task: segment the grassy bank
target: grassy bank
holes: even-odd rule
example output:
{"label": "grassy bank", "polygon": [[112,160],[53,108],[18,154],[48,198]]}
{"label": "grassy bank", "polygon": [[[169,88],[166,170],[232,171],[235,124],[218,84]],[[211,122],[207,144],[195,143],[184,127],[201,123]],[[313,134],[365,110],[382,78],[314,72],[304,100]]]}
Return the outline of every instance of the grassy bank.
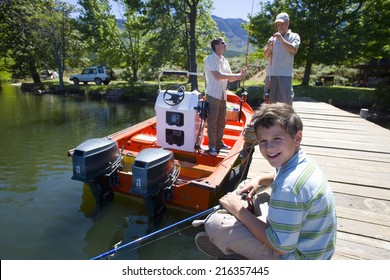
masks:
{"label": "grassy bank", "polygon": [[[368,88],[349,87],[337,86],[307,86],[295,85],[294,88],[295,97],[300,98],[310,98],[322,102],[331,103],[336,106],[344,109],[373,108],[390,111],[390,94],[389,90]],[[264,86],[251,86],[247,88],[248,93],[248,100],[252,100],[258,104],[263,101],[262,94],[263,96]]]}
{"label": "grassy bank", "polygon": [[[294,87],[295,96],[299,98],[310,98],[322,102],[329,102],[338,107],[346,109],[352,109],[367,108],[379,110],[390,111],[390,92],[388,88],[377,89],[341,86],[303,86],[296,84]],[[41,90],[56,94],[66,94],[84,96],[88,96],[94,98],[104,98],[114,96],[129,102],[141,100],[154,101],[157,95],[158,90],[158,86],[157,82],[143,82],[132,84],[122,81],[114,81],[107,85],[96,85],[91,83],[87,85],[74,85],[66,82],[63,93],[58,91],[58,80],[53,81],[44,81],[41,85],[37,86],[30,83],[26,83],[22,84],[22,90],[27,91],[37,91],[38,87]],[[249,80],[245,82],[245,89],[248,93],[247,101],[256,109],[263,101],[264,84],[256,80]],[[186,84],[186,79],[172,81],[172,80],[161,81],[161,87],[164,89],[177,85]],[[204,81],[199,78],[199,91],[204,93]],[[242,90],[240,86],[235,92],[239,94]],[[190,86],[186,85],[188,91]]]}

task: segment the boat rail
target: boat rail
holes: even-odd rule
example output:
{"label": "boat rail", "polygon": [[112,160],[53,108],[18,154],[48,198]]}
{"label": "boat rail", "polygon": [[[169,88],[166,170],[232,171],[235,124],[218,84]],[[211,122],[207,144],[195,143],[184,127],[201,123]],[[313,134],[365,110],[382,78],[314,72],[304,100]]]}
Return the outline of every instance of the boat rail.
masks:
{"label": "boat rail", "polygon": [[161,91],[161,84],[160,82],[161,76],[166,75],[172,75],[183,76],[187,76],[191,75],[198,76],[204,78],[204,77],[203,73],[192,72],[186,71],[178,71],[170,70],[168,71],[161,71],[158,77],[158,81],[159,91]]}

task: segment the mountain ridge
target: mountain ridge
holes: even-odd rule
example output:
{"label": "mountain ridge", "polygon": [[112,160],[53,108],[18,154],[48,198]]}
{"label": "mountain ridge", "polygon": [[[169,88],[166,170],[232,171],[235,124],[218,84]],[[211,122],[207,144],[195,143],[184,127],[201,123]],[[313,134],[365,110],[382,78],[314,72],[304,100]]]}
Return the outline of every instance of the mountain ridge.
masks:
{"label": "mountain ridge", "polygon": [[247,46],[248,38],[248,34],[243,26],[248,22],[240,18],[228,18],[224,19],[217,16],[212,15],[211,17],[215,22],[220,32],[224,34],[227,39],[228,47],[228,51],[226,52],[241,54],[245,54]]}
{"label": "mountain ridge", "polygon": [[[243,27],[248,22],[240,18],[226,18],[226,19],[213,15],[211,17],[215,22],[220,32],[224,34],[225,37],[228,44],[228,48],[225,54],[227,56],[238,56],[246,53],[247,44],[248,40],[248,35],[246,31]],[[123,29],[124,19],[117,19],[117,22],[120,29]],[[252,47],[250,47],[250,51],[254,51]]]}

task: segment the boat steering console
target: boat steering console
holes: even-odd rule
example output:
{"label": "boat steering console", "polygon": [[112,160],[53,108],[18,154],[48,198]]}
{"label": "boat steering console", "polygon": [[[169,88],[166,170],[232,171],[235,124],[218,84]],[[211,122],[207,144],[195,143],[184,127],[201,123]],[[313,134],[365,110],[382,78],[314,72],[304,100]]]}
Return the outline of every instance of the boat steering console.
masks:
{"label": "boat steering console", "polygon": [[180,85],[176,93],[169,92],[170,89],[177,87],[175,86],[171,87],[165,90],[163,97],[164,102],[168,105],[171,106],[172,106],[180,104],[183,100],[185,95],[185,87],[182,85]]}

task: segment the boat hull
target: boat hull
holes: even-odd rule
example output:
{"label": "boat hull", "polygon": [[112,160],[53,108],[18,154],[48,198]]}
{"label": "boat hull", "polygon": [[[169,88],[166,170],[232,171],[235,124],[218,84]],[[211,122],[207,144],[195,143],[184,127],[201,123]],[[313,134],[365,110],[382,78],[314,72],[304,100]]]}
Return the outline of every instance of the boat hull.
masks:
{"label": "boat hull", "polygon": [[[228,119],[224,133],[223,140],[227,145],[231,146],[231,150],[220,150],[217,156],[209,155],[208,148],[207,126],[201,127],[198,149],[188,152],[188,146],[184,149],[180,149],[174,145],[166,147],[161,147],[161,141],[158,141],[157,116],[108,136],[112,141],[116,142],[123,159],[121,167],[109,176],[116,176],[107,181],[109,185],[97,189],[111,189],[116,192],[131,196],[135,196],[147,200],[159,201],[163,204],[169,205],[192,211],[203,211],[218,203],[218,198],[227,191],[234,189],[237,178],[241,174],[237,171],[243,170],[241,152],[245,148],[244,129],[249,123],[253,113],[252,108],[242,99],[229,91],[227,100],[228,105],[241,108],[240,117]],[[180,171],[170,186],[164,186],[161,191],[147,196],[137,195],[133,181],[134,163],[141,151],[152,148],[170,150],[173,154],[174,162]],[[98,178],[93,181],[94,187]],[[159,209],[150,211],[157,213]]]}

